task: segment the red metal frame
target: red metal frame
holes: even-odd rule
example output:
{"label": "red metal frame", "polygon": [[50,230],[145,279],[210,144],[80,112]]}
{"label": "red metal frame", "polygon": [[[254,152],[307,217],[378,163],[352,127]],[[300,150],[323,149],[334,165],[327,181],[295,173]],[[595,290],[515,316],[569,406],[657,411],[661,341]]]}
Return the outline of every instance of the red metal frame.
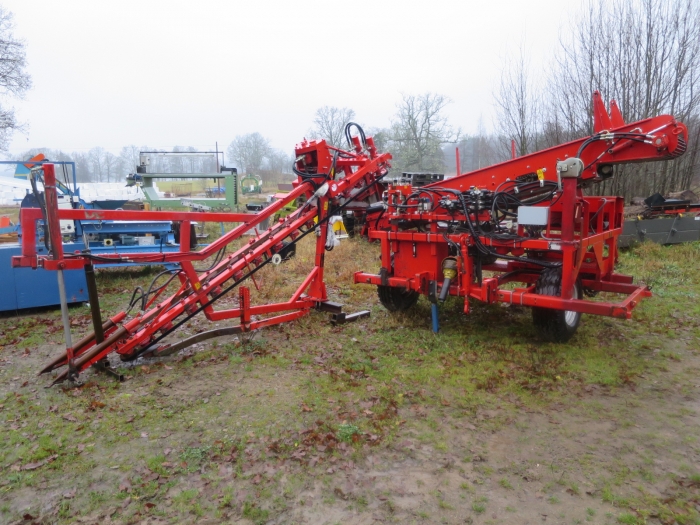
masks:
{"label": "red metal frame", "polygon": [[[582,187],[610,175],[609,166],[617,163],[650,161],[677,157],[685,151],[686,127],[668,115],[626,125],[614,103],[608,115],[598,93],[594,95],[595,135],[426,186],[423,190],[390,182],[387,190],[377,184],[388,172],[391,154],[378,154],[371,137],[363,143],[355,136],[352,152],[341,151],[321,141],[305,141],[297,145],[295,167],[298,176],[294,190],[258,214],[59,210],[56,206],[54,165],[43,164],[49,231],[55,232],[60,219],[180,221],[181,249],[177,254],[129,253],[128,262],[181,262],[178,291],[162,300],[159,292],[149,299],[145,309],[131,318],[123,311],[104,323],[105,340],[97,345],[92,333],[43,368],[44,373],[68,364],[74,353],[73,370],[80,372],[115,351],[128,361],[152,350],[161,337],[201,310],[210,321],[239,319],[238,331],[243,332],[297,319],[316,307],[329,307],[324,280],[324,257],[329,215],[344,209],[365,213],[368,203],[385,202],[379,216],[371,216],[365,227],[369,237],[381,242],[382,271],[378,274],[356,272],[354,282],[401,288],[429,295],[446,283],[442,264],[449,256],[457,267],[446,291],[464,299],[464,312],[469,313],[471,299],[627,318],[642,298],[651,295],[647,286],[632,284],[632,278],[613,272],[618,257],[617,240],[623,225],[623,201],[617,197],[584,197]],[[516,237],[506,239],[465,231],[449,231],[444,225],[451,222],[489,221],[489,212],[437,206],[435,201],[455,202],[471,188],[495,191],[504,183],[517,180],[558,182],[560,186],[545,205],[549,208],[547,224],[534,236],[519,224]],[[305,228],[317,232],[315,263],[302,283],[287,301],[252,306],[248,288],[240,285],[238,307],[215,311],[213,302],[256,272],[285,242],[298,240]],[[52,238],[52,255],[37,256],[37,221],[42,218],[41,210],[23,209],[20,216],[23,234],[22,255],[13,259],[13,265],[54,269],[80,268],[92,260],[85,253],[63,254],[59,238]],[[210,257],[300,197],[307,203],[253,238],[208,271],[197,273],[192,263]],[[200,251],[189,250],[190,221],[238,222],[242,224]],[[561,265],[561,296],[535,294],[535,284],[543,268],[532,259]],[[585,289],[625,295],[617,304],[574,298],[574,286],[579,281]],[[557,162],[572,157],[581,158],[583,169],[577,178],[558,176]],[[474,259],[474,249],[481,244],[499,255],[492,260]],[[426,208],[414,191],[430,191],[434,202]],[[62,381],[70,375],[67,369],[55,381]],[[126,257],[115,254],[100,256],[122,260]],[[509,283],[523,283],[522,287],[508,288]],[[480,279],[482,269],[490,274]]]}
{"label": "red metal frame", "polygon": [[[330,215],[339,201],[376,196],[375,182],[387,173],[390,154],[377,154],[373,147],[366,152],[345,152],[334,160],[332,150],[322,141],[306,141],[297,146],[298,169],[306,169],[314,163],[314,174],[298,178],[294,190],[257,214],[174,212],[147,212],[58,209],[54,193],[55,170],[52,164],[43,164],[49,231],[61,231],[55,227],[61,219],[88,220],[172,220],[180,222],[181,252],[155,254],[151,253],[107,254],[99,256],[127,262],[180,262],[181,270],[177,275],[181,285],[175,294],[156,303],[160,293],[149,299],[146,309],[130,318],[124,311],[111,318],[104,326],[105,341],[96,345],[94,332],[46,366],[41,372],[47,372],[69,364],[72,353],[75,357],[71,368],[79,373],[114,351],[128,361],[139,356],[184,318],[201,310],[210,322],[239,318],[241,331],[245,332],[296,319],[328,302],[323,276],[325,247]],[[248,288],[239,287],[239,305],[235,308],[215,310],[213,303],[224,291],[240,284],[284,246],[283,241],[292,242],[302,236],[305,228],[307,233],[317,231],[316,252],[313,266],[302,283],[286,302],[252,305]],[[52,253],[50,257],[37,255],[37,221],[43,218],[40,209],[23,209],[20,214],[23,236],[22,255],[13,258],[13,265],[52,270],[80,268],[92,260],[84,253],[64,254],[60,237],[52,238]],[[295,202],[301,196],[308,203],[275,223],[267,230],[259,233],[208,271],[198,273],[192,263],[210,257],[289,204]],[[242,223],[200,251],[189,250],[189,226],[192,221],[236,222]],[[62,381],[70,375],[67,368],[55,380]],[[327,154],[318,164],[317,151]]]}
{"label": "red metal frame", "polygon": [[[416,188],[399,184],[391,184],[386,194],[387,210],[375,221],[370,220],[369,238],[381,241],[382,271],[378,274],[359,272],[355,274],[355,282],[402,288],[429,295],[431,290],[444,285],[442,263],[449,254],[449,244],[461,247],[461,253],[454,254],[458,264],[457,277],[450,280],[449,295],[464,297],[464,312],[469,313],[469,298],[488,303],[501,302],[624,318],[629,318],[634,307],[652,292],[644,285],[633,285],[631,277],[613,273],[618,256],[617,239],[622,232],[623,199],[614,197],[586,197],[581,188],[611,174],[605,167],[616,164],[670,159],[683,154],[686,148],[687,128],[670,116],[660,116],[625,125],[616,103],[611,103],[611,116],[606,110],[598,92],[594,96],[595,135],[425,186],[439,199],[456,200],[453,190],[461,192],[474,188],[494,191],[508,181],[556,181],[561,183],[561,190],[556,199],[541,205],[549,207],[549,222],[540,237],[526,239],[522,227],[517,231],[524,238],[516,241],[497,241],[488,236],[479,236],[479,241],[506,257],[535,253],[541,260],[561,264],[562,270],[561,297],[534,294],[535,284],[542,266],[519,261],[500,260],[481,269],[494,274],[479,281],[475,276],[474,259],[470,252],[476,242],[471,233],[451,234],[439,225],[452,221],[467,221],[463,213],[452,213],[436,208],[427,211],[417,207]],[[574,286],[579,279],[585,289],[626,295],[620,302],[614,303],[573,298]],[[581,157],[584,168],[579,177],[558,181],[557,162],[572,157]],[[523,282],[525,287],[510,289],[501,287],[512,282]],[[470,214],[472,221],[488,218]]]}
{"label": "red metal frame", "polygon": [[[686,126],[671,116],[664,115],[646,119],[625,125],[616,105],[610,104],[616,116],[614,120],[608,115],[599,93],[595,92],[593,97],[594,107],[594,135],[557,146],[464,174],[428,186],[456,189],[464,191],[473,186],[493,190],[508,179],[513,180],[519,177],[530,176],[534,178],[540,170],[546,180],[557,182],[556,162],[572,157],[579,157],[584,161],[585,169],[580,179],[579,184],[587,184],[603,180],[597,172],[600,166],[670,159],[680,156],[685,152],[688,134]],[[612,119],[619,125],[612,128]],[[579,149],[586,144],[580,153]]]}

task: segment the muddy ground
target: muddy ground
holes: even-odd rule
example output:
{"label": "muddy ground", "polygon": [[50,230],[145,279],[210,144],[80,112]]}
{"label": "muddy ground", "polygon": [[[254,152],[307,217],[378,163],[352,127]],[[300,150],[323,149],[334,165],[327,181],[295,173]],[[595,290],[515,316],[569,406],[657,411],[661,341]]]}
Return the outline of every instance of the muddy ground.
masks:
{"label": "muddy ground", "polygon": [[[458,316],[459,303],[445,309],[443,335],[429,333],[428,305],[420,302],[416,314],[396,317],[385,312],[371,295],[344,294],[347,301],[369,305],[373,316],[354,325],[329,327],[323,314],[261,333],[252,343],[242,344],[233,338],[213,340],[166,359],[139,362],[122,370],[128,377],[123,384],[91,371],[83,375],[83,386],[65,385],[46,389],[52,378],[34,373],[61,348],[56,311],[0,319],[0,329],[5,337],[0,356],[0,412],[3,446],[0,488],[0,523],[300,523],[318,524],[437,523],[453,524],[700,523],[700,378],[700,322],[693,310],[667,309],[679,284],[670,281],[633,321],[586,318],[580,332],[564,350],[543,343],[529,330],[529,311],[497,306],[476,313],[468,323]],[[76,331],[84,329],[85,309],[71,309]],[[678,321],[671,327],[655,320],[662,313]],[[29,319],[40,321],[21,335],[16,330]],[[343,296],[341,285],[331,293]]]}

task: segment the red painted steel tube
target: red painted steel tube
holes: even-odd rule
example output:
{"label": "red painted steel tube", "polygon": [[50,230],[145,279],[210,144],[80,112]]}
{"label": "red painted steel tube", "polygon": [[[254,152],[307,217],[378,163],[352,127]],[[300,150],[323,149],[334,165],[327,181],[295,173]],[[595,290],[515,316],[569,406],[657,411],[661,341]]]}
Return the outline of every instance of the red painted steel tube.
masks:
{"label": "red painted steel tube", "polygon": [[[97,220],[180,220],[184,221],[197,220],[217,222],[245,222],[199,251],[156,253],[131,253],[127,255],[113,254],[103,254],[99,257],[106,259],[121,260],[125,259],[131,262],[178,262],[186,260],[193,261],[203,260],[211,256],[250,229],[275,214],[285,206],[294,201],[301,195],[310,190],[311,185],[303,182],[283,200],[275,202],[257,214],[198,213],[194,212],[159,212],[108,210],[57,210],[57,216],[62,219]],[[32,261],[31,257],[36,257],[36,247],[28,244],[32,234],[25,238],[25,228],[30,231],[36,227],[31,218],[41,219],[41,212],[37,209],[35,213],[29,212],[22,214],[23,242],[23,257],[13,257],[13,266],[36,266],[36,261]],[[72,256],[73,260],[65,259],[65,268],[81,268],[85,259]],[[46,269],[58,269],[49,260],[43,264]]]}
{"label": "red painted steel tube", "polygon": [[[217,214],[206,214],[201,217],[196,213],[176,214],[165,212],[164,216],[152,215],[158,212],[149,212],[150,219],[180,219],[184,231],[182,236],[183,252],[167,254],[130,254],[129,259],[135,262],[172,260],[181,262],[182,270],[178,275],[181,285],[176,293],[113,331],[104,343],[92,347],[83,352],[75,364],[79,372],[114,351],[126,358],[133,358],[159,338],[160,333],[172,330],[180,316],[193,314],[201,309],[210,320],[226,319],[238,316],[245,331],[294,319],[307,314],[311,308],[326,299],[323,271],[328,214],[338,203],[331,203],[331,198],[355,196],[365,188],[372,190],[375,186],[366,186],[385,173],[391,155],[381,154],[368,159],[362,155],[338,158],[335,173],[327,167],[316,166],[314,174],[297,182],[297,187],[281,201],[275,203],[258,214],[241,216],[226,214],[228,218],[245,219],[245,222],[204,249],[197,252],[187,251],[188,221],[194,219],[218,221],[224,219]],[[302,226],[310,224],[317,215],[320,234],[316,242],[316,255],[312,269],[290,299],[285,302],[251,306],[248,288],[240,287],[240,308],[215,311],[211,303],[213,298],[219,296],[224,288],[240,283],[247,276],[252,277],[255,268],[282,246],[282,241],[288,238],[296,239]],[[303,207],[276,223],[218,263],[216,267],[200,274],[194,270],[191,261],[209,257],[253,227],[302,195],[319,200]],[[91,219],[143,219],[148,216],[138,211],[134,216],[120,212],[106,213],[101,211],[89,214]],[[65,217],[86,219],[87,210],[71,210]],[[80,262],[83,258],[78,254],[73,254],[63,262],[67,265]],[[311,152],[325,147],[325,142],[305,143]],[[253,319],[253,316],[275,314],[282,311],[290,312],[263,320]],[[26,264],[32,257],[22,257],[15,264]],[[38,259],[48,269],[51,263],[42,257]],[[332,157],[320,150],[326,163]],[[334,175],[343,172],[344,176],[334,179]],[[56,381],[65,379],[65,372]],[[322,179],[311,183],[311,178]],[[371,193],[376,195],[376,188]]]}
{"label": "red painted steel tube", "polygon": [[[296,300],[280,303],[276,303],[254,306],[250,306],[247,310],[250,315],[262,315],[284,311],[299,309],[309,309],[315,306],[319,302],[311,299],[304,300]],[[235,319],[241,317],[242,311],[241,307],[233,309],[215,311],[208,318],[213,322],[231,319]]]}
{"label": "red painted steel tube", "polygon": [[643,297],[648,291],[647,286],[640,286],[620,303],[614,303],[582,300],[578,299],[564,299],[560,297],[543,295],[523,291],[509,290],[498,290],[498,301],[511,304],[570,311],[621,318],[631,318],[631,309],[638,304],[639,298]]}
{"label": "red painted steel tube", "polygon": [[[75,356],[79,356],[90,348],[95,341],[95,335],[94,332],[89,334],[77,342],[73,347]],[[126,315],[124,312],[120,312],[120,313],[104,322],[102,326],[105,335],[107,336],[113,332],[116,328],[118,323],[122,321]],[[65,353],[57,357],[46,365],[39,373],[38,375],[49,372],[54,369],[63,366],[67,365],[67,359]]]}
{"label": "red painted steel tube", "polygon": [[250,222],[263,213],[251,214],[230,212],[158,211],[113,210],[80,209],[61,209],[59,213],[60,219],[81,220],[99,220],[144,221],[191,221],[214,222]]}

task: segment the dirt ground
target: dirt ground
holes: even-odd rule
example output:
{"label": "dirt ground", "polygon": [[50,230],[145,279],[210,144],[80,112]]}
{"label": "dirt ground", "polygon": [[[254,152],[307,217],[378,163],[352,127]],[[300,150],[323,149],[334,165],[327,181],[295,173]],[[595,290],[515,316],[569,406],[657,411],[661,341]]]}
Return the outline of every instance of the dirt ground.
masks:
{"label": "dirt ground", "polygon": [[[472,414],[460,414],[450,409],[431,411],[400,409],[403,430],[386,446],[360,448],[360,452],[343,451],[333,463],[303,468],[289,460],[273,466],[264,462],[253,462],[243,476],[264,476],[257,484],[239,483],[233,468],[223,462],[213,475],[221,487],[243,485],[252,492],[269,483],[271,496],[289,498],[284,511],[264,522],[275,523],[361,524],[382,523],[511,523],[528,524],[617,523],[636,515],[621,513],[620,500],[649,498],[682,503],[700,498],[697,478],[700,393],[700,355],[682,343],[674,346],[673,360],[659,356],[659,351],[649,353],[648,360],[663,359],[667,369],[656,372],[620,389],[588,385],[554,403],[532,408],[509,403]],[[230,408],[209,423],[211,432],[223,436],[231,426],[237,426],[262,397],[274,414],[282,414],[299,404],[294,394],[309,372],[302,370],[228,373],[218,362],[207,366],[205,374],[188,375],[186,381],[168,382],[167,370],[130,380],[127,396],[170,398],[191,402],[201,398]],[[99,460],[80,483],[89,493],[125,480],[122,464],[132,461],[135,446],[140,450],[137,457],[200,441],[201,432],[164,425],[156,436],[139,437],[116,448],[94,443],[85,445]],[[0,498],[9,509],[2,516],[2,523],[30,523],[35,520],[9,519],[17,515],[48,516],[76,490],[70,474],[19,489]],[[46,346],[29,355],[6,350],[3,359],[3,391],[13,393],[24,392],[38,406],[45,406],[46,392],[30,375],[57,348]],[[129,523],[251,523],[261,521],[226,512],[217,517],[130,517]],[[121,523],[122,519],[111,520],[115,508],[99,508],[77,520],[83,523]],[[187,484],[198,488],[200,497],[210,495],[212,481],[200,472],[188,473]],[[674,523],[651,511],[646,523]],[[240,504],[250,493],[236,490]],[[23,430],[15,424],[6,421],[15,433]],[[12,466],[3,465],[5,477]],[[8,378],[8,366],[16,376]],[[439,435],[437,442],[425,437]],[[30,379],[34,386],[21,386]],[[230,390],[222,398],[223,386]],[[45,517],[40,522],[55,522]]]}
{"label": "dirt ground", "polygon": [[[527,331],[529,311],[513,308],[486,309],[467,322],[446,309],[443,335],[433,336],[423,303],[413,317],[389,316],[371,296],[356,297],[356,304],[369,304],[373,316],[357,324],[331,329],[320,312],[291,325],[267,330],[246,346],[229,339],[213,340],[166,359],[138,362],[125,370],[125,383],[88,371],[81,386],[46,387],[52,379],[35,372],[61,349],[59,315],[54,311],[0,319],[0,411],[3,451],[0,460],[0,523],[176,523],[371,524],[375,523],[524,524],[700,523],[700,378],[700,323],[693,311],[673,310],[676,328],[653,330],[675,284],[671,283],[632,321],[585,318],[586,325],[567,347],[552,353]],[[506,343],[513,332],[524,338],[530,351],[511,344],[490,343],[496,332]],[[86,328],[86,309],[72,308],[76,333]],[[490,332],[473,340],[466,334],[486,325]],[[551,361],[526,365],[539,351]],[[345,294],[341,285],[331,293]]]}

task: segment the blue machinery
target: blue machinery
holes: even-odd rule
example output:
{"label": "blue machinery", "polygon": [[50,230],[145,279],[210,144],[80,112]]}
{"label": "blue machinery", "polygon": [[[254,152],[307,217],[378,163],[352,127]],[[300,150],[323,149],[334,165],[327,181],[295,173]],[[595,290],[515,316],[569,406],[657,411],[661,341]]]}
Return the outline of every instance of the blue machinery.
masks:
{"label": "blue machinery", "polygon": [[[174,231],[171,221],[146,221],[137,223],[122,221],[77,221],[62,228],[62,233],[71,239],[64,242],[63,248],[65,253],[82,252],[87,246],[93,254],[118,253],[122,254],[150,252],[165,253],[179,250],[179,232]],[[59,292],[56,277],[53,272],[42,269],[20,268],[13,268],[11,264],[12,257],[21,255],[21,236],[18,243],[0,243],[0,312],[14,311],[23,309],[59,305]],[[64,275],[67,303],[77,303],[89,301],[86,274],[83,270],[65,270]],[[57,185],[64,195],[66,205],[74,208],[80,205],[75,198],[79,195],[77,187],[74,162],[53,162],[53,164],[72,166],[72,190],[66,185]],[[15,161],[0,161],[0,164],[26,164],[41,165],[43,162]],[[131,265],[127,263],[97,263],[98,267]],[[46,252],[45,246],[40,246],[38,252]],[[12,225],[11,232],[18,228]]]}

